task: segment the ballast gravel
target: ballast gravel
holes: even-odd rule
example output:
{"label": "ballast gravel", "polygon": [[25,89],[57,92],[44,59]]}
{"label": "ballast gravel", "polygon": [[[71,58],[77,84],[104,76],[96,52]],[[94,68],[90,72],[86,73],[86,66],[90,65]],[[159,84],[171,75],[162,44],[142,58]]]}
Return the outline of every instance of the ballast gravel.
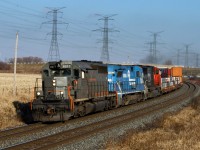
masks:
{"label": "ballast gravel", "polygon": [[100,149],[105,149],[105,145],[107,140],[110,138],[115,138],[121,136],[131,129],[135,129],[143,127],[147,126],[145,125],[154,121],[154,120],[159,118],[163,116],[163,114],[170,112],[174,112],[179,110],[186,106],[190,103],[192,99],[190,98],[178,104],[168,108],[163,109],[160,111],[155,112],[146,116],[146,117],[139,118],[135,120],[129,120],[131,121],[127,123],[127,122],[116,127],[116,126],[110,129],[102,131],[103,132],[96,133],[92,136],[83,140],[79,141],[79,142],[68,145],[60,145],[59,147],[53,148],[51,149],[60,150],[80,150],[85,149],[83,150]]}

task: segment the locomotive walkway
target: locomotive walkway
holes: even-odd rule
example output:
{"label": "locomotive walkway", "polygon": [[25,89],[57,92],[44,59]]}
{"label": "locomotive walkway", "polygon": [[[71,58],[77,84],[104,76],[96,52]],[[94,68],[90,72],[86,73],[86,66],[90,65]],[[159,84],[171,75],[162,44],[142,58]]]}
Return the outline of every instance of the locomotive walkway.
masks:
{"label": "locomotive walkway", "polygon": [[132,105],[96,114],[72,120],[67,121],[66,123],[48,124],[36,124],[34,129],[34,125],[25,127],[23,127],[28,129],[22,131],[23,128],[17,129],[13,132],[9,130],[4,132],[3,137],[0,131],[0,148],[17,149],[52,149],[50,148],[60,149],[64,148],[69,149],[85,149],[100,148],[106,139],[115,137],[121,135],[126,131],[130,129],[145,126],[145,123],[151,122],[162,115],[167,112],[173,111],[172,107],[178,107],[179,110],[181,106],[190,102],[193,97],[199,95],[200,91],[199,86],[191,83],[185,83],[180,89],[168,94],[161,96],[157,98]]}

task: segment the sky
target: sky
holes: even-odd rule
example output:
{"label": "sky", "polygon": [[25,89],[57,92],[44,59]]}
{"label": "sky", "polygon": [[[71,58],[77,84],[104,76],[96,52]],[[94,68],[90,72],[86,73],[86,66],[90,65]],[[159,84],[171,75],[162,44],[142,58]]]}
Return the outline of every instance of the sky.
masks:
{"label": "sky", "polygon": [[58,37],[60,59],[65,60],[94,60],[99,61],[101,57],[103,32],[93,31],[104,27],[104,21],[98,20],[104,16],[116,15],[111,18],[114,20],[109,20],[108,25],[110,29],[116,30],[119,32],[109,32],[109,51],[110,61],[120,63],[128,62],[139,63],[144,61],[150,53],[150,47],[149,43],[153,41],[152,33],[161,32],[157,38],[157,57],[160,63],[171,59],[175,65],[177,62],[177,52],[180,48],[180,64],[184,65],[186,47],[184,46],[189,44],[189,66],[195,66],[197,53],[200,53],[200,1],[198,0],[110,0],[1,0],[0,3],[0,60],[4,61],[14,57],[14,53],[16,36],[16,32],[19,32],[18,53],[18,57],[27,57],[29,56],[40,57],[47,61],[51,40],[52,24],[45,24],[45,22],[51,21],[52,17],[48,12],[53,8],[59,8],[64,7],[58,15],[58,20],[65,24],[58,24],[57,31],[63,35]]}

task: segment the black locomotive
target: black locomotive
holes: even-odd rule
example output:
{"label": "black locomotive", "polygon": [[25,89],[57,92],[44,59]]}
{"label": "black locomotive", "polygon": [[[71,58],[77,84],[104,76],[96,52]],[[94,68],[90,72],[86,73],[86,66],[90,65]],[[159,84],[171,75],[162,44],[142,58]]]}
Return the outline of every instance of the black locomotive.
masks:
{"label": "black locomotive", "polygon": [[63,62],[61,61],[59,62],[50,62],[44,65],[42,72],[42,85],[40,88],[39,84],[41,79],[37,79],[35,89],[35,98],[32,103],[32,114],[35,121],[60,121],[67,120],[71,117],[82,116],[92,112],[101,111],[105,109],[109,109],[115,102],[114,98],[116,93],[108,93],[107,78],[107,66],[101,62],[75,61],[67,61]]}

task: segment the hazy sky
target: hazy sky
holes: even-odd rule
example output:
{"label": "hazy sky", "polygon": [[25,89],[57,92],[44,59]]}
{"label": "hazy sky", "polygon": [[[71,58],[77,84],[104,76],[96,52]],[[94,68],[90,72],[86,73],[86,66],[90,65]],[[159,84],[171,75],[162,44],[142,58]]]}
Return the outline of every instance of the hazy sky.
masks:
{"label": "hazy sky", "polygon": [[[182,50],[181,58],[184,59],[180,62],[184,65],[185,44],[192,44],[189,48],[189,52],[195,53],[199,53],[200,45],[200,0],[124,0],[122,3],[122,0],[0,0],[0,56],[0,60],[5,60],[14,56],[14,52],[16,32],[19,31],[19,48],[18,57],[33,56],[41,57],[45,60],[47,60],[51,40],[51,36],[46,34],[52,31],[52,25],[42,24],[44,22],[52,20],[51,16],[47,15],[48,10],[47,7],[53,8],[56,7],[66,7],[62,10],[63,14],[59,16],[59,20],[70,24],[67,25],[63,24],[58,24],[58,31],[64,35],[59,37],[58,38],[59,47],[61,59],[66,60],[78,60],[82,59],[95,60],[100,60],[102,44],[103,43],[99,42],[102,38],[102,33],[91,31],[103,27],[103,21],[97,20],[102,17],[96,14],[107,15],[117,14],[109,23],[109,27],[121,32],[117,32],[109,33],[109,38],[112,42],[109,47],[110,58],[111,62],[124,62],[128,61],[135,62],[139,62],[149,54],[149,45],[144,43],[152,42],[153,37],[149,31],[154,32],[163,31],[157,39],[161,44],[157,45],[158,53],[158,58],[164,60],[171,58],[175,64],[176,62],[176,57],[178,48]],[[189,60],[191,65],[195,65],[195,54],[190,54]]]}

